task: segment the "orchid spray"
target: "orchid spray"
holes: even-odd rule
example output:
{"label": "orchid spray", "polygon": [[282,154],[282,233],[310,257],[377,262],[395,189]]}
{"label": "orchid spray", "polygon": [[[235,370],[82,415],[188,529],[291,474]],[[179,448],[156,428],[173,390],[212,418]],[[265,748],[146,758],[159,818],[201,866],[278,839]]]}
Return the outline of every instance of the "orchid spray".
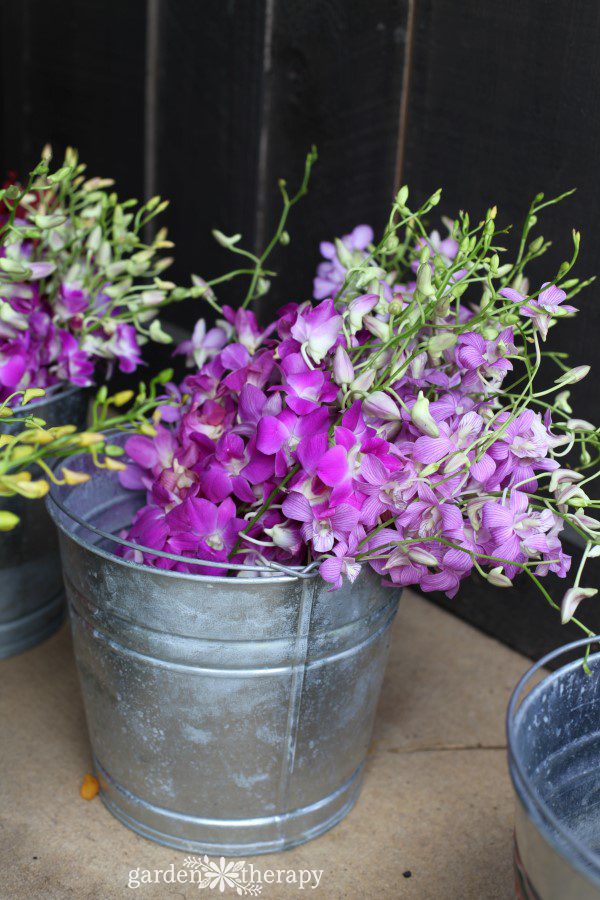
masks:
{"label": "orchid spray", "polygon": [[121,201],[112,189],[112,179],[87,177],[75,150],[68,149],[62,167],[50,173],[50,150],[46,151],[24,186],[9,183],[0,193],[0,401],[16,390],[37,387],[45,388],[62,383],[84,386],[93,384],[95,377],[109,377],[114,366],[129,374],[141,363],[141,347],[148,339],[169,344],[171,340],[156,318],[159,308],[173,300],[188,297],[190,292],[163,279],[163,273],[172,261],[161,253],[172,246],[164,228],[158,229],[148,244],[143,238],[145,228],[169,205],[156,196],[141,206],[136,200]]}
{"label": "orchid spray", "polygon": [[[263,329],[247,306],[259,296],[267,256],[254,257],[250,289],[238,310],[220,306],[210,282],[200,288],[220,317],[210,330],[201,321],[182,350],[196,371],[166,390],[177,408],[153,436],[133,437],[125,445],[132,462],[120,477],[126,487],[146,490],[146,501],[126,535],[141,548],[121,550],[125,556],[160,567],[222,575],[228,562],[318,565],[321,577],[337,589],[345,578],[353,582],[365,563],[391,585],[417,585],[424,591],[443,590],[451,597],[474,568],[493,585],[506,588],[520,571],[533,580],[553,607],[559,606],[540,581],[549,571],[566,577],[571,564],[558,535],[568,523],[587,543],[582,563],[562,603],[563,622],[572,618],[578,602],[596,591],[580,586],[584,561],[600,552],[600,525],[584,487],[599,474],[598,429],[572,416],[567,387],[586,375],[589,367],[570,368],[565,354],[543,349],[548,329],[561,318],[577,312],[569,301],[587,284],[569,276],[579,249],[579,233],[573,232],[573,256],[539,288],[531,290],[524,270],[549,247],[544,238],[530,236],[541,209],[561,199],[534,198],[515,259],[507,261],[493,207],[481,222],[472,223],[465,212],[446,224],[447,236],[428,230],[425,221],[440,199],[439,190],[417,209],[409,208],[406,186],[395,197],[387,227],[378,242],[365,224],[340,240],[324,243],[312,300],[284,305],[275,321]],[[558,367],[553,388],[536,389],[536,376],[543,362]],[[161,556],[164,552],[188,557],[188,564]],[[229,240],[238,252],[239,235]],[[288,198],[282,187],[286,215]]]}

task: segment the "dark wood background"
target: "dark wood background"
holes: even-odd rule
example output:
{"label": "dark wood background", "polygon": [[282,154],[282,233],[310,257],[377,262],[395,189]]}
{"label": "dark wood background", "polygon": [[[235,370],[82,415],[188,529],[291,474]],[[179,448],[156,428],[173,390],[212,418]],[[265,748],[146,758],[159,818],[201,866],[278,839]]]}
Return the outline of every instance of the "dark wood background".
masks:
{"label": "dark wood background", "polygon": [[[552,273],[569,252],[571,227],[582,230],[582,250],[577,275],[600,273],[599,206],[600,111],[597,100],[600,87],[600,6],[587,0],[506,0],[502,3],[442,0],[177,0],[2,0],[0,7],[0,122],[0,170],[24,171],[35,162],[44,143],[51,142],[58,157],[67,143],[77,146],[91,173],[116,177],[119,192],[140,198],[159,193],[173,201],[164,218],[177,247],[173,276],[186,282],[191,272],[212,276],[226,270],[230,260],[211,238],[210,228],[242,233],[247,247],[261,248],[272,231],[279,209],[277,178],[298,181],[309,145],[316,144],[320,153],[308,197],[293,211],[290,227],[292,241],[276,261],[284,270],[265,301],[266,309],[309,296],[320,240],[344,233],[360,221],[382,226],[394,191],[407,182],[414,198],[423,198],[439,186],[445,189],[440,211],[450,215],[464,207],[476,217],[497,202],[502,222],[518,222],[539,189],[550,195],[577,186],[576,195],[545,214],[541,231],[555,242],[538,277]],[[505,593],[473,580],[454,601],[436,600],[533,657],[578,632],[560,627],[557,617],[526,584]],[[595,285],[577,299],[582,311],[576,320],[561,325],[561,344],[572,353],[574,364],[596,362],[600,311]],[[580,416],[600,420],[597,377],[578,385],[576,397]],[[171,313],[175,323],[188,328],[202,310],[190,302]],[[594,598],[580,609],[600,632],[600,605]],[[552,588],[559,600],[562,585]]]}

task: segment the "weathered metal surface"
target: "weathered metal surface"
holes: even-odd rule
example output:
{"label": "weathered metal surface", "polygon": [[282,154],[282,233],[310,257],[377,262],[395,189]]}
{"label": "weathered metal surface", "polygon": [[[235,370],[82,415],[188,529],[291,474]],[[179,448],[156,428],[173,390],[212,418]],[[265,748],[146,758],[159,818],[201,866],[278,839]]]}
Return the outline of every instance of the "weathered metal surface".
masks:
{"label": "weathered metal surface", "polygon": [[[0,499],[0,509],[11,511],[20,517],[20,522],[13,531],[2,533],[0,540],[0,659],[12,656],[34,646],[51,635],[64,619],[65,605],[57,533],[43,502],[27,500],[19,496]],[[85,422],[87,406],[87,393],[80,388],[70,387],[28,404],[24,411],[46,420],[49,425],[73,424],[82,427]],[[16,426],[3,426],[4,433],[14,432]]]}
{"label": "weathered metal surface", "polygon": [[[365,570],[354,585],[333,593],[318,577],[304,578],[245,571],[238,577],[206,577],[155,569],[122,560],[111,553],[111,546],[48,500],[49,509],[60,530],[60,541],[77,661],[102,799],[109,809],[130,828],[158,842],[187,851],[236,855],[268,852],[304,842],[330,828],[351,809],[359,792],[386,660],[390,626],[397,609],[398,592],[382,588],[378,576]],[[115,534],[129,522],[141,498],[120,488],[114,474],[102,472],[85,485],[52,491],[57,500],[93,526]]]}
{"label": "weathered metal surface", "polygon": [[[517,797],[515,838],[517,849],[517,889],[525,896],[538,897],[542,900],[600,900],[600,652],[589,658],[591,675],[585,675],[581,659],[567,663],[536,684],[536,675],[544,665],[572,657],[572,649],[583,648],[587,643],[585,639],[559,649],[541,660],[526,674],[517,687],[509,707],[507,724],[509,767]],[[526,689],[530,690],[519,706],[519,699]]]}

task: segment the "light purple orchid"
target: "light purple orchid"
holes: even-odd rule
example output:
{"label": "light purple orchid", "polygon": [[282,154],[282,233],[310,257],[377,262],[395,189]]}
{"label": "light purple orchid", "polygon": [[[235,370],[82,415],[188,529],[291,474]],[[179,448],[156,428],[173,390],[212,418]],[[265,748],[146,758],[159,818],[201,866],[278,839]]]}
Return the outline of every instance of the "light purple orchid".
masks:
{"label": "light purple orchid", "polygon": [[531,298],[525,297],[513,288],[504,288],[499,293],[519,306],[519,312],[524,316],[532,319],[535,327],[539,332],[544,342],[553,319],[557,317],[576,313],[578,309],[570,305],[562,305],[566,297],[566,292],[549,282],[545,282],[542,286],[542,290],[537,297]]}

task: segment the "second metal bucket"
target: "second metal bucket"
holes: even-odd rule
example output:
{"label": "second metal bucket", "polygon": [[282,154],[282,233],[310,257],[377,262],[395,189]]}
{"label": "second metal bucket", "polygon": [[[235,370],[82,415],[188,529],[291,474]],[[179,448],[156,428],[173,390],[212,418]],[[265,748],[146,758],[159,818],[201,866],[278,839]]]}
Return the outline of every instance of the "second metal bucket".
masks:
{"label": "second metal bucket", "polygon": [[[531,900],[600,900],[600,652],[589,658],[590,675],[585,673],[581,654],[589,641],[585,639],[561,648],[543,658],[528,672],[517,686],[509,707],[507,729],[510,772],[517,797],[515,839],[515,877],[516,897]],[[562,666],[536,683],[536,679],[545,665],[563,662]],[[572,662],[574,650],[578,651],[576,659]]]}
{"label": "second metal bucket", "polygon": [[[20,522],[13,531],[3,533],[0,542],[0,659],[9,657],[35,646],[54,632],[65,618],[65,603],[56,530],[42,502],[16,497],[0,499],[0,509],[12,512],[19,516]],[[22,412],[45,419],[49,426],[71,424],[81,427],[85,422],[87,407],[87,393],[78,386],[49,391],[47,396],[22,408]],[[14,433],[15,426],[6,426],[5,432]]]}
{"label": "second metal bucket", "polygon": [[[77,663],[102,799],[111,812],[134,831],[161,843],[186,851],[233,855],[265,853],[301,844],[331,827],[351,809],[359,793],[386,661],[390,629],[398,604],[398,592],[381,587],[379,577],[366,569],[354,584],[332,593],[321,579],[242,567],[238,577],[199,576],[151,568],[117,558],[108,538],[129,523],[140,498],[120,488],[114,473],[98,472],[90,482],[71,488],[54,489],[47,505],[59,527],[64,576],[68,595]],[[79,458],[79,469],[91,463]]]}

